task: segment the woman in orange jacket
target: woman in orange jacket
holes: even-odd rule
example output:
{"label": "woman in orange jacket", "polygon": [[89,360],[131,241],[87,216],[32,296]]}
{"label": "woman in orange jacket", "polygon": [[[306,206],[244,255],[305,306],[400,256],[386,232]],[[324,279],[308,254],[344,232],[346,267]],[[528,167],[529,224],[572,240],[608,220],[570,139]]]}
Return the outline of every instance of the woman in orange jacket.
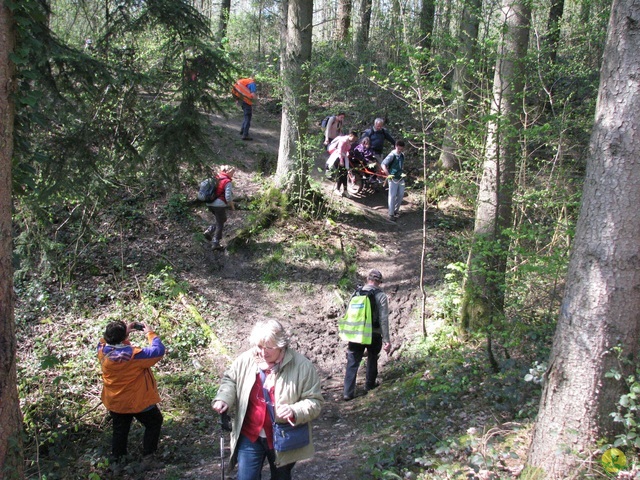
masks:
{"label": "woman in orange jacket", "polygon": [[[143,440],[143,455],[149,455],[157,450],[163,418],[157,404],[160,400],[156,382],[150,367],[159,362],[165,352],[165,347],[159,337],[145,324],[135,323],[126,324],[121,321],[115,321],[108,324],[97,348],[98,356],[102,369],[103,387],[101,398],[113,421],[112,454],[116,460],[127,454],[128,435],[132,421],[135,417],[145,428]],[[139,329],[146,335],[149,345],[143,348],[132,346],[129,340],[129,334]]]}

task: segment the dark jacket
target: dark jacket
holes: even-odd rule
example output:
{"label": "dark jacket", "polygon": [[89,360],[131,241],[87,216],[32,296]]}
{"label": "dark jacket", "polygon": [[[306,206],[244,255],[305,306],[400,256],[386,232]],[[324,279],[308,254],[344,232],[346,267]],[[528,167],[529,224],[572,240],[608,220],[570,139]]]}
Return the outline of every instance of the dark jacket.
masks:
{"label": "dark jacket", "polygon": [[372,127],[364,131],[361,140],[366,137],[370,137],[370,148],[374,153],[381,154],[383,153],[385,139],[389,141],[395,147],[395,140],[389,133],[385,128],[377,131]]}

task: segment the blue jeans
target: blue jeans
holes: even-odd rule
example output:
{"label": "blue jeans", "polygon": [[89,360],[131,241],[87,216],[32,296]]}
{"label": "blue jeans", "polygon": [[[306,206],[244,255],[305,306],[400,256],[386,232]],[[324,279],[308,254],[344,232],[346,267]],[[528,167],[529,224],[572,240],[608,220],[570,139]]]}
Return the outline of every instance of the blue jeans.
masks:
{"label": "blue jeans", "polygon": [[374,333],[372,339],[371,345],[364,345],[357,343],[349,342],[347,352],[347,363],[344,382],[344,387],[343,396],[352,398],[355,396],[357,372],[361,363],[365,349],[368,351],[365,382],[365,388],[368,390],[375,388],[378,371],[377,361],[382,348],[382,335]]}
{"label": "blue jeans", "polygon": [[252,113],[252,106],[243,101],[241,104],[243,112],[244,118],[243,116],[243,121],[241,129],[241,134],[245,137],[249,137],[249,131],[251,123]]}
{"label": "blue jeans", "polygon": [[238,471],[237,480],[262,480],[261,472],[265,457],[269,461],[271,476],[271,480],[292,480],[291,472],[295,464],[293,463],[280,467],[276,467],[275,462],[276,457],[275,451],[268,448],[267,439],[259,437],[254,444],[248,438],[241,434],[238,442],[237,451]]}

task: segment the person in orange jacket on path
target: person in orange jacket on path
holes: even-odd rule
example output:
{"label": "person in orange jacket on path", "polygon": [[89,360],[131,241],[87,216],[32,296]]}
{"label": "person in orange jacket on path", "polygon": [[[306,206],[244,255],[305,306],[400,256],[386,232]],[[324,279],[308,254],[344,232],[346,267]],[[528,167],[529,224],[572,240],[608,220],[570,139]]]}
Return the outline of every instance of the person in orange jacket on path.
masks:
{"label": "person in orange jacket on path", "polygon": [[[157,405],[160,400],[156,381],[150,367],[162,359],[166,350],[161,340],[147,325],[139,323],[129,323],[128,325],[121,321],[113,321],[107,325],[103,338],[98,342],[97,353],[101,365],[103,381],[102,401],[109,412],[113,422],[112,447],[112,455],[116,461],[127,455],[128,436],[131,424],[134,418],[144,425],[145,429],[143,439],[143,456],[154,454],[158,447],[163,417]],[[146,335],[149,345],[143,348],[130,345],[129,334],[133,331],[141,331]]]}
{"label": "person in orange jacket on path", "polygon": [[235,96],[243,111],[243,121],[240,132],[242,136],[242,140],[253,140],[249,135],[249,131],[252,115],[252,109],[254,101],[257,99],[257,87],[254,79],[249,77],[240,79],[235,83],[232,89],[232,94]]}

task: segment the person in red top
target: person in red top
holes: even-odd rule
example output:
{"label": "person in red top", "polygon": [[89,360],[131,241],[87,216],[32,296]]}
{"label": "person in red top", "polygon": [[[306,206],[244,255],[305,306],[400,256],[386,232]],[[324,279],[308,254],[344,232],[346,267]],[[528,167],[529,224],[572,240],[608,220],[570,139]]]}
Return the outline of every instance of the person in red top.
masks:
{"label": "person in red top", "polygon": [[232,88],[232,94],[235,96],[243,111],[243,121],[240,133],[242,136],[242,140],[253,140],[249,135],[249,131],[252,115],[252,108],[254,103],[257,98],[257,87],[254,79],[249,77],[240,79],[236,82]]}
{"label": "person in red top", "polygon": [[220,243],[222,238],[224,224],[227,222],[227,208],[235,209],[233,201],[232,179],[236,169],[228,165],[220,166],[219,173],[217,174],[218,182],[218,187],[216,191],[215,199],[207,204],[209,211],[214,215],[215,223],[210,226],[204,233],[206,239],[212,241],[212,250],[219,250],[223,248]]}
{"label": "person in red top", "polygon": [[[112,448],[112,456],[117,460],[127,455],[128,436],[131,424],[134,418],[144,425],[145,429],[143,440],[143,456],[154,454],[158,447],[163,418],[157,404],[160,400],[156,382],[150,367],[161,360],[165,352],[165,347],[159,337],[145,324],[133,323],[126,324],[120,320],[107,324],[103,338],[98,342],[97,353],[102,368],[103,387],[101,398],[113,421]],[[149,345],[143,348],[132,346],[129,340],[129,333],[140,330],[146,335]]]}

